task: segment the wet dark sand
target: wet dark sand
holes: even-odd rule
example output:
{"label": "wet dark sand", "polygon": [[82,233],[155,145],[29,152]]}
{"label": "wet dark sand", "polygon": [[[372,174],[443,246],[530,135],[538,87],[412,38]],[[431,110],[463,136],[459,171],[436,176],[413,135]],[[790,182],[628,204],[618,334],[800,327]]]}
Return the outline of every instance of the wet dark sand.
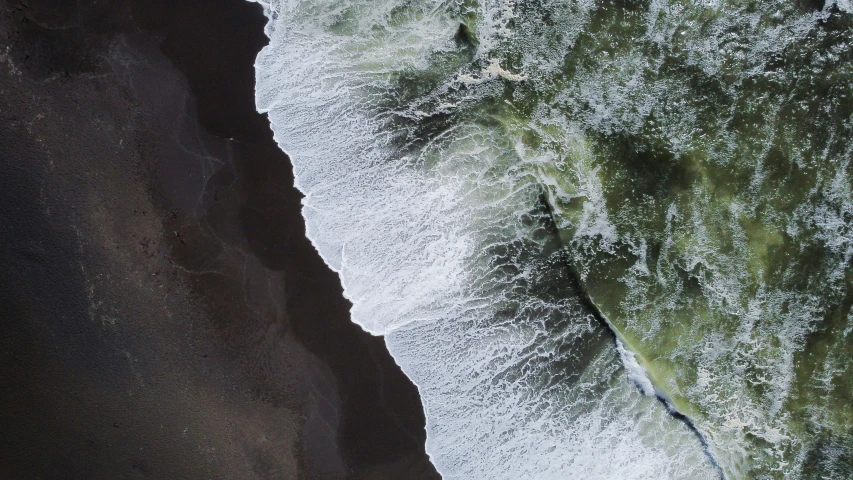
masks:
{"label": "wet dark sand", "polygon": [[0,385],[0,479],[243,478],[325,478],[402,479],[438,478],[423,452],[423,415],[417,393],[386,352],[382,339],[369,336],[351,323],[336,275],[328,270],[304,236],[299,193],[293,187],[289,162],[273,142],[266,118],[254,112],[254,55],[266,43],[260,6],[237,0],[0,0]]}

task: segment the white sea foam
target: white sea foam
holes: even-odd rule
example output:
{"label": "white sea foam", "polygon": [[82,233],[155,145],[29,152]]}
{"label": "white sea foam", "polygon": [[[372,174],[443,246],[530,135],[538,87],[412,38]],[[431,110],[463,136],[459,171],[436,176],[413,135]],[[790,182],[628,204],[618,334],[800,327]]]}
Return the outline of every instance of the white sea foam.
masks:
{"label": "white sea foam", "polygon": [[628,377],[640,390],[645,395],[650,396],[654,396],[656,392],[652,383],[647,374],[646,370],[637,362],[635,354],[626,349],[622,341],[617,339],[616,343],[618,352],[627,371]]}
{"label": "white sea foam", "polygon": [[[424,72],[433,53],[451,51],[459,23],[445,3],[426,1],[274,1],[260,1],[270,21],[266,30],[271,42],[257,58],[257,107],[269,115],[277,141],[292,159],[297,186],[305,195],[303,212],[309,237],[328,264],[340,274],[354,322],[373,334],[384,335],[391,354],[419,388],[427,418],[427,451],[444,478],[473,479],[562,478],[609,479],[715,478],[715,473],[695,436],[681,422],[673,420],[658,402],[638,391],[628,379],[610,335],[578,299],[560,267],[553,267],[558,248],[534,208],[540,189],[530,168],[519,168],[515,137],[508,127],[465,121],[409,144],[406,121],[432,115],[419,105],[395,104],[394,84],[402,71]],[[482,65],[452,73],[438,89],[448,88],[462,75],[523,81],[525,75],[490,61],[487,49],[505,37],[514,6],[510,2],[483,6],[484,29],[474,60]],[[588,228],[606,232],[606,219],[594,200],[595,184],[589,184]],[[440,102],[437,111],[459,108],[468,100],[463,96],[458,102]],[[469,95],[488,91],[490,82],[476,82]]]}

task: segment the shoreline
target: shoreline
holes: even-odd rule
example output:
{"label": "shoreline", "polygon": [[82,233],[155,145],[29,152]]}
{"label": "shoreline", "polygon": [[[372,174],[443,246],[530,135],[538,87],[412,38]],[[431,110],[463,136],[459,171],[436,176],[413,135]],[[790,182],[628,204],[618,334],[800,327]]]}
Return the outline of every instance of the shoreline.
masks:
{"label": "shoreline", "polygon": [[14,443],[4,444],[6,473],[16,479],[48,474],[93,478],[222,476],[236,478],[438,478],[424,451],[424,418],[418,393],[389,355],[381,338],[370,336],[351,321],[337,276],[328,269],[304,234],[299,193],[294,189],[289,160],[273,141],[266,118],[254,110],[254,62],[257,49],[266,42],[260,6],[241,0],[128,2],[80,7],[33,1],[3,3],[3,36],[9,40],[0,97],[15,118],[3,131],[7,176],[2,185],[8,207],[2,241],[7,268],[0,269],[5,317],[13,319],[0,362],[13,387],[1,398]]}

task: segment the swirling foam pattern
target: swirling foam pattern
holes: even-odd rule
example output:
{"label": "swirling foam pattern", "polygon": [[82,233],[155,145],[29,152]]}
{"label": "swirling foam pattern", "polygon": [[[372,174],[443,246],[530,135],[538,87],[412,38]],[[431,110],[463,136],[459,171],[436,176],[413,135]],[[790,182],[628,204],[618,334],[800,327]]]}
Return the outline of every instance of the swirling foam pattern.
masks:
{"label": "swirling foam pattern", "polygon": [[427,418],[427,451],[445,479],[853,478],[853,321],[849,310],[853,301],[853,186],[848,172],[853,152],[853,10],[849,0],[831,2],[512,0],[266,0],[270,44],[256,60],[258,109],[269,114],[277,140],[293,161],[310,238],[329,265],[340,274],[355,322],[371,333],[384,335],[391,353],[420,390]]}

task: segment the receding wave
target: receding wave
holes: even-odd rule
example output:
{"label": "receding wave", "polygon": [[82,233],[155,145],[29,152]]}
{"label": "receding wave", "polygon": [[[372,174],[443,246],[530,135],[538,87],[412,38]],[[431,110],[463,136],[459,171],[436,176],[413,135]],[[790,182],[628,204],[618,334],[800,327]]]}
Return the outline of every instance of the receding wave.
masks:
{"label": "receding wave", "polygon": [[852,341],[853,186],[848,171],[853,154],[853,10],[849,2],[663,1],[592,1],[264,0],[270,44],[256,59],[258,110],[268,113],[278,142],[292,159],[310,238],[328,264],[339,273],[357,325],[384,337],[393,356],[420,390],[427,419],[427,452],[444,478],[474,479],[853,478]]}

